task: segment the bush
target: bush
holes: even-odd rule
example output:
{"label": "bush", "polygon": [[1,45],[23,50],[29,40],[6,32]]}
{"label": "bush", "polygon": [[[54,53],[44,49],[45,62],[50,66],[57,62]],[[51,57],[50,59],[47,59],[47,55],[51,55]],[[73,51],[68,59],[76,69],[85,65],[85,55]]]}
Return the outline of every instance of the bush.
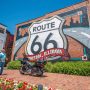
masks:
{"label": "bush", "polygon": [[[89,76],[90,76],[90,62],[76,61],[78,62],[71,61],[73,62],[59,62],[53,63],[49,62],[45,65],[45,69],[47,72],[56,73],[68,74],[75,75]],[[19,60],[15,61],[12,61],[8,63],[7,68],[10,69],[19,69],[21,65]]]}
{"label": "bush", "polygon": [[20,61],[18,60],[14,61],[12,61],[8,63],[7,68],[8,69],[19,69],[21,65]]}
{"label": "bush", "polygon": [[66,74],[79,75],[86,76],[90,76],[90,62],[84,62],[80,61],[82,62],[79,61],[77,62],[60,62],[52,63],[48,63],[45,67],[46,71],[54,73],[59,73]]}

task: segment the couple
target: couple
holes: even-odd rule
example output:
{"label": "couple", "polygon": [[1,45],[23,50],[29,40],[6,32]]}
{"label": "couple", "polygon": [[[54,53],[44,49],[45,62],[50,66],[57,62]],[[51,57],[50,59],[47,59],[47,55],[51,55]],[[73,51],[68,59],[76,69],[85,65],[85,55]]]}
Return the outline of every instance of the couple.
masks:
{"label": "couple", "polygon": [[4,49],[0,51],[0,75],[2,75],[5,63],[6,56],[5,51]]}

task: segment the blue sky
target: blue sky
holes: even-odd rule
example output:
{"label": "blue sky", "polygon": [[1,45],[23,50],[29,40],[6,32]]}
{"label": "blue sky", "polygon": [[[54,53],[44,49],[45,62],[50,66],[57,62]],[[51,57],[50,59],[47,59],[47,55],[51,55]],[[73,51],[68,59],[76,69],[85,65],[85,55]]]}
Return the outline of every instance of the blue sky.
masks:
{"label": "blue sky", "polygon": [[16,28],[16,24],[27,21],[33,19],[37,18],[46,14],[50,12],[52,12],[60,9],[63,8],[67,7],[80,2],[85,0],[0,0],[0,23],[4,24],[6,25],[8,30],[13,34],[15,33]]}

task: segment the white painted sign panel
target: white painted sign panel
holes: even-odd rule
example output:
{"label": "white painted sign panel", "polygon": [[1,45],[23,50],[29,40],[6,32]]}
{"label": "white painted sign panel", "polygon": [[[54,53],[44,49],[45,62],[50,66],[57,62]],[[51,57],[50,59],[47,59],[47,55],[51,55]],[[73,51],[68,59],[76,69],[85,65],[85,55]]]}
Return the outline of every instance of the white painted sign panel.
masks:
{"label": "white painted sign panel", "polygon": [[[46,55],[51,55],[51,56],[55,55],[53,56],[62,55],[60,56],[64,55],[64,49],[68,48],[67,47],[67,42],[62,30],[62,27],[64,20],[58,16],[55,16],[47,19],[41,20],[43,21],[36,22],[31,25],[29,29],[29,38],[28,38],[26,50],[28,55],[30,55],[28,56],[32,58],[30,59],[37,59],[41,57],[44,57]],[[49,54],[44,54],[47,53],[48,53],[49,51]],[[50,53],[51,52],[53,53]]]}

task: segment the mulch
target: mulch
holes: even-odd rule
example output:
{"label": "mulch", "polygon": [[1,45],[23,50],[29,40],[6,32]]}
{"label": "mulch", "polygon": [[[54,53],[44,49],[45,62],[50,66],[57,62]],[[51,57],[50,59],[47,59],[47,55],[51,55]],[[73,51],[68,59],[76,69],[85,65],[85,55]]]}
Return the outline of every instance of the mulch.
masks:
{"label": "mulch", "polygon": [[4,70],[3,74],[0,76],[1,77],[8,78],[12,78],[16,80],[19,80],[28,82],[32,84],[37,84],[35,85],[42,84],[44,86],[55,88],[61,90],[90,90],[90,76],[82,76],[72,75],[62,74],[50,73],[46,73],[46,71],[42,77],[38,77],[27,75],[21,75],[19,72],[19,70]]}

